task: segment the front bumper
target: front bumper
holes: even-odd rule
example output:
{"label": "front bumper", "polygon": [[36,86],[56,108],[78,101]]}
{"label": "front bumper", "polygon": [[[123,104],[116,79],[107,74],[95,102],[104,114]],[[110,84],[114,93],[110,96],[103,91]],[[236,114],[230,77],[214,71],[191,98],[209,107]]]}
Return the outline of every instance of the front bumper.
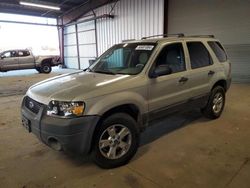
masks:
{"label": "front bumper", "polygon": [[68,151],[79,154],[86,154],[90,151],[91,147],[92,137],[96,126],[100,118],[99,116],[87,116],[76,118],[71,118],[71,119],[51,117],[46,115],[46,108],[43,104],[37,114],[33,113],[26,107],[24,103],[24,98],[22,105],[21,112],[22,118],[28,121],[29,126],[29,130],[34,134],[44,143],[49,146],[51,146],[51,140],[56,140],[61,145],[63,150]]}

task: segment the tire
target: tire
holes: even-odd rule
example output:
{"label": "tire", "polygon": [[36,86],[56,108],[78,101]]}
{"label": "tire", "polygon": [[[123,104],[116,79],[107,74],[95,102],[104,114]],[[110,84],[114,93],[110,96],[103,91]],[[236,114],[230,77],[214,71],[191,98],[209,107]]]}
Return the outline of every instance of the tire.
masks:
{"label": "tire", "polygon": [[220,117],[222,112],[224,108],[225,102],[225,92],[224,88],[220,86],[217,86],[212,89],[212,90],[207,104],[205,108],[202,109],[202,112],[204,116],[210,119],[216,119]]}
{"label": "tire", "polygon": [[51,72],[52,69],[50,64],[46,63],[45,63],[43,64],[42,64],[41,68],[40,68],[42,73],[43,73],[47,74]]}
{"label": "tire", "polygon": [[[129,115],[125,113],[116,113],[106,118],[101,124],[98,130],[95,132],[94,143],[92,151],[92,159],[99,167],[107,169],[118,167],[127,164],[130,160],[135,154],[138,148],[139,142],[139,134],[136,128],[136,121]],[[113,136],[113,138],[110,137]]]}

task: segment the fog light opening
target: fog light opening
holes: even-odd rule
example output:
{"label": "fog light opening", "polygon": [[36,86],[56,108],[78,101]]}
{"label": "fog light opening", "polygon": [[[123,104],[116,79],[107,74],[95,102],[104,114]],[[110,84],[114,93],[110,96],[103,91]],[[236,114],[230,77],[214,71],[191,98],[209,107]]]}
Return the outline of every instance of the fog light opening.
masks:
{"label": "fog light opening", "polygon": [[61,151],[62,150],[62,146],[56,138],[51,137],[51,138],[48,139],[48,145],[53,149],[57,151]]}

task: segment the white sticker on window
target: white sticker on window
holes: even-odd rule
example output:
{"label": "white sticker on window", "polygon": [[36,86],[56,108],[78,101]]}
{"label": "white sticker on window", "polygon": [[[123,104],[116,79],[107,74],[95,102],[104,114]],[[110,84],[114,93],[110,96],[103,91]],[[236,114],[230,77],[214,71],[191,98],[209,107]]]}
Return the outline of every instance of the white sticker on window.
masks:
{"label": "white sticker on window", "polygon": [[152,45],[138,45],[135,50],[146,50],[150,51],[155,47]]}

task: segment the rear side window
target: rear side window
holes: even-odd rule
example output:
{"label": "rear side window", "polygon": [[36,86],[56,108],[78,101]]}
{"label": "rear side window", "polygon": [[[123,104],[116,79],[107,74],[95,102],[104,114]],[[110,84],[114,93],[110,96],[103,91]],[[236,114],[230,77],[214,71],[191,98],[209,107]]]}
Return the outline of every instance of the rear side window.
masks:
{"label": "rear side window", "polygon": [[209,41],[208,43],[211,48],[215,54],[217,58],[220,62],[225,62],[227,60],[227,56],[222,46],[219,42],[215,41]]}
{"label": "rear side window", "polygon": [[191,64],[192,69],[194,69],[211,65],[212,64],[212,60],[210,55],[208,51],[204,45],[200,42],[187,42],[187,45],[189,53]]}
{"label": "rear side window", "polygon": [[28,56],[31,54],[27,51],[19,51],[18,53],[19,57],[23,57]]}

